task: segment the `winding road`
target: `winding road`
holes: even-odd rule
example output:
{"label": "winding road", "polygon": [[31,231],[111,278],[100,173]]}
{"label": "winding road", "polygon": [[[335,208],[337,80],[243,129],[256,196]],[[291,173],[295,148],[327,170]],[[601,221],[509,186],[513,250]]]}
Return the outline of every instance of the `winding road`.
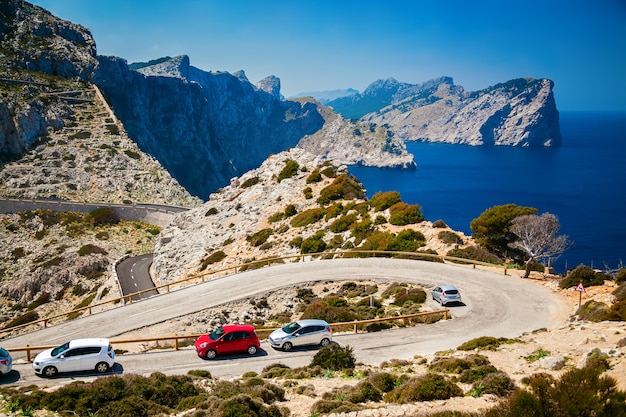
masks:
{"label": "winding road", "polygon": [[[547,287],[520,278],[461,266],[420,261],[381,258],[324,260],[286,264],[231,275],[109,310],[21,336],[1,341],[4,348],[38,345],[60,344],[72,338],[91,337],[105,337],[121,339],[126,332],[139,329],[170,319],[185,316],[210,307],[224,305],[234,301],[262,295],[273,290],[320,281],[371,280],[420,284],[428,288],[443,283],[455,284],[463,294],[464,305],[450,308],[453,319],[432,324],[365,334],[335,334],[335,342],[352,347],[357,361],[378,366],[384,360],[412,358],[416,355],[424,355],[455,348],[465,341],[481,336],[514,337],[538,329],[560,326],[567,308]],[[246,370],[259,372],[266,366],[278,362],[294,367],[308,365],[317,350],[309,349],[287,352],[275,351],[263,340],[261,352],[252,357],[245,355],[223,357],[210,361],[199,359],[191,347],[176,351],[152,351],[148,353],[118,355],[114,372],[146,375],[158,371],[167,374],[183,374],[192,369],[208,369],[214,377],[225,378],[240,377]],[[14,370],[19,374],[7,383],[16,384],[48,384],[52,382],[35,376],[29,364],[16,359]],[[438,309],[438,304],[428,298],[427,304]],[[95,377],[87,374],[78,376],[84,380]]]}

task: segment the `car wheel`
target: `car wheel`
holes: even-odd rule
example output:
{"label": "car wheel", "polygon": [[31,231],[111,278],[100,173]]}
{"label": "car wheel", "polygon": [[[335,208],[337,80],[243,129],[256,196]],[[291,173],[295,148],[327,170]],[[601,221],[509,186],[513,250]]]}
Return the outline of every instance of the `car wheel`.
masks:
{"label": "car wheel", "polygon": [[288,342],[287,342],[285,343],[284,343],[282,348],[283,348],[284,351],[290,351],[293,347],[292,343]]}
{"label": "car wheel", "polygon": [[247,352],[250,355],[255,355],[257,351],[257,350],[256,346],[252,345],[248,347]]}
{"label": "car wheel", "polygon": [[58,373],[58,369],[52,366],[48,366],[43,369],[42,374],[43,375],[46,377],[53,377],[57,375]]}
{"label": "car wheel", "polygon": [[321,348],[329,346],[331,342],[330,341],[328,338],[323,338],[320,343]]}
{"label": "car wheel", "polygon": [[96,372],[101,373],[106,373],[109,369],[109,365],[105,362],[99,362],[96,366],[95,368]]}
{"label": "car wheel", "polygon": [[214,359],[216,356],[216,351],[212,349],[206,352],[205,357],[208,359]]}

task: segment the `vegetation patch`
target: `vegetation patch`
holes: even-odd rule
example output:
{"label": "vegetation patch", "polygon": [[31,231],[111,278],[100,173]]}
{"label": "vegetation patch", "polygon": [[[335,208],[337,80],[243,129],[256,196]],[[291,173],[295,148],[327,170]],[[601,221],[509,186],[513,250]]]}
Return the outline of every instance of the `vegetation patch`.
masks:
{"label": "vegetation patch", "polygon": [[290,159],[284,161],[285,165],[279,174],[277,180],[280,183],[282,180],[293,177],[297,172],[299,168],[299,164],[294,160]]}
{"label": "vegetation patch", "polygon": [[227,256],[226,253],[220,250],[221,251],[216,251],[207,257],[203,258],[201,261],[201,265],[200,270],[202,271],[206,269],[209,265],[222,261]]}
{"label": "vegetation patch", "polygon": [[365,198],[365,191],[361,183],[357,179],[346,174],[342,174],[333,180],[331,184],[321,190],[317,202],[322,205],[326,205],[332,201],[339,200],[346,200],[361,199]]}
{"label": "vegetation patch", "polygon": [[486,250],[477,246],[471,246],[473,247],[453,249],[447,252],[447,256],[483,262],[494,264],[502,264],[502,260],[500,258]]}
{"label": "vegetation patch", "polygon": [[253,246],[259,246],[265,243],[269,237],[273,234],[273,229],[269,228],[265,228],[257,232],[250,236],[246,237],[246,240]]}
{"label": "vegetation patch", "polygon": [[598,272],[589,267],[581,264],[571,271],[560,281],[559,286],[562,288],[570,288],[575,286],[582,282],[585,287],[603,285],[605,280],[610,278],[608,275]]}
{"label": "vegetation patch", "polygon": [[323,219],[325,212],[322,208],[313,208],[304,211],[298,214],[291,219],[290,224],[293,227],[303,227],[317,222],[322,219]]}

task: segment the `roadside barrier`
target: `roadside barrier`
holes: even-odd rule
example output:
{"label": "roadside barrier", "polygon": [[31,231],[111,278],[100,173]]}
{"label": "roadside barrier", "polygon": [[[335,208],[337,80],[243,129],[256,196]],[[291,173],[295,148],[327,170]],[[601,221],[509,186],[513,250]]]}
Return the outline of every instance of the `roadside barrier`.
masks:
{"label": "roadside barrier", "polygon": [[[425,317],[436,317],[440,316],[444,320],[449,320],[449,308],[441,310],[380,318],[357,321],[333,323],[329,324],[333,330],[348,328],[352,328],[354,333],[358,333],[359,327],[364,325],[392,321],[402,321],[403,326],[408,327],[416,318]],[[110,340],[111,346],[135,343],[174,341],[174,345],[171,349],[179,350],[183,347],[188,346],[199,337],[205,333],[200,334],[178,335],[163,336],[150,338],[122,339]],[[38,352],[51,348],[56,347],[52,345],[40,346],[27,346],[26,347],[8,348],[6,349],[12,353],[19,352],[26,352],[26,358],[29,363]],[[260,328],[255,330],[261,339],[265,338],[277,328]],[[192,340],[191,343],[182,343],[186,340]]]}
{"label": "roadside barrier", "polygon": [[[365,251],[352,250],[350,251],[324,252],[269,258],[200,273],[177,281],[156,286],[152,288],[132,293],[77,309],[33,321],[13,327],[0,329],[0,336],[35,325],[41,325],[45,328],[51,325],[65,322],[68,317],[77,318],[84,314],[91,315],[94,310],[99,310],[106,305],[114,305],[120,303],[131,304],[142,300],[133,300],[133,297],[155,290],[160,293],[156,296],[168,293],[174,289],[178,289],[193,285],[197,285],[206,282],[208,276],[217,276],[221,273],[232,275],[252,269],[271,266],[272,264],[281,263],[286,260],[293,260],[304,263],[308,257],[311,261],[318,259],[322,260],[348,257],[353,258],[369,256],[393,257],[411,260],[432,260],[444,263],[448,261],[453,263],[471,265],[475,269],[477,265],[493,267],[498,265],[462,258],[433,254],[411,252]],[[507,265],[504,265],[504,275],[507,275]]]}

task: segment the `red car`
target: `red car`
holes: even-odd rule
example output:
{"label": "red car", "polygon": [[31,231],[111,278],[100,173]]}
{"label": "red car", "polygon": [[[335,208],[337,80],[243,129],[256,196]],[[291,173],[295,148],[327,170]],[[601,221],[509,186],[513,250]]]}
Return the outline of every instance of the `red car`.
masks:
{"label": "red car", "polygon": [[198,338],[195,343],[195,348],[198,356],[209,359],[213,359],[218,355],[231,353],[246,352],[250,355],[254,355],[260,347],[260,342],[256,333],[253,325],[225,325],[218,328],[210,334],[203,335]]}

